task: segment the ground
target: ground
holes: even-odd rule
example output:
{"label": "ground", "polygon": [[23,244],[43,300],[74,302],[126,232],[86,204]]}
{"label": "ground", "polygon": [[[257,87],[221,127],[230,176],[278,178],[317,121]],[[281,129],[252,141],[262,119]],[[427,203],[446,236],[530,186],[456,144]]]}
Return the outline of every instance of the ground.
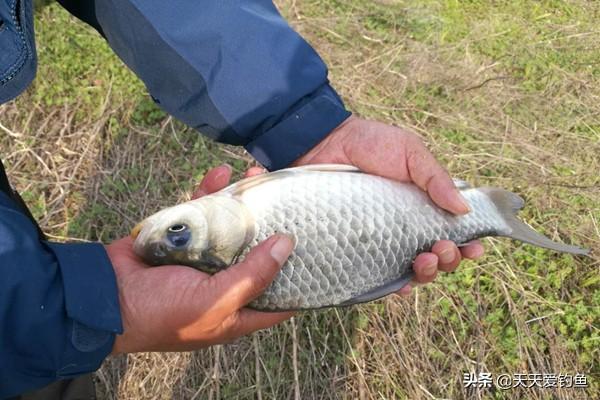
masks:
{"label": "ground", "polygon": [[[522,399],[595,399],[600,391],[600,60],[599,2],[581,1],[401,0],[279,0],[278,5],[293,26],[317,49],[329,66],[332,83],[355,114],[405,127],[421,135],[452,174],[477,185],[499,186],[517,192],[527,200],[521,218],[553,239],[593,248],[591,258],[570,257],[503,239],[485,240],[487,254],[481,261],[464,263],[457,272],[418,289],[407,300],[392,296],[370,304],[344,309],[302,313],[289,322],[230,344],[193,353],[139,354],[109,359],[96,375],[101,399],[215,399],[220,398],[397,399]],[[239,174],[254,162],[243,151],[210,142],[167,116],[154,105],[141,84],[114,55],[99,36],[55,5],[42,8],[36,20],[40,65],[37,80],[20,99],[0,107],[0,150],[12,179],[53,240],[101,240],[107,242],[126,234],[137,221],[162,207],[184,200],[208,168],[228,161]],[[465,390],[462,376],[468,372],[587,374],[589,389]]]}

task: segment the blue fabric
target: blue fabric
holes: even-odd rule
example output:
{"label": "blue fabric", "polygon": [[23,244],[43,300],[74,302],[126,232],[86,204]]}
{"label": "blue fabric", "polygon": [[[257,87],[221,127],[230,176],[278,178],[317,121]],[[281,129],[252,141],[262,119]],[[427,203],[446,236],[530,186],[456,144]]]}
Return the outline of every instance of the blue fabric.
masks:
{"label": "blue fabric", "polygon": [[195,0],[182,0],[175,2],[160,0],[96,0],[96,17],[109,43],[126,64],[144,81],[156,102],[170,114],[218,141],[246,146],[247,150],[268,169],[278,169],[288,165],[311,148],[350,115],[337,95],[328,84],[326,66],[316,53],[283,19],[271,1],[213,1],[200,3]]}
{"label": "blue fabric", "polygon": [[[310,149],[350,115],[328,81],[326,66],[315,52],[282,18],[270,0],[245,1],[147,0],[60,0],[67,8],[101,32],[115,51],[144,82],[156,103],[170,114],[215,140],[244,147],[268,169],[278,169],[288,165]],[[75,244],[61,245],[38,241],[33,225],[6,196],[0,194],[0,398],[38,387],[55,380],[94,370],[111,349],[115,333],[122,331],[114,273],[102,246],[95,244]],[[33,25],[32,0],[0,0],[0,103],[13,99],[27,87],[35,75],[36,61]]]}
{"label": "blue fabric", "polygon": [[4,193],[0,191],[0,398],[8,397],[43,386],[59,379],[72,377],[96,370],[112,349],[116,333],[122,332],[116,282],[113,269],[101,244],[57,244],[39,240],[36,227],[15,203]]}
{"label": "blue fabric", "polygon": [[14,98],[24,90],[34,78],[36,70],[36,58],[35,41],[33,27],[33,5],[31,0],[24,1],[16,0],[0,0],[0,105]]}
{"label": "blue fabric", "polygon": [[[258,161],[271,170],[285,167],[310,149],[350,115],[327,80],[327,68],[313,49],[283,20],[271,0],[198,2],[194,0],[181,0],[174,3],[158,0],[82,0],[78,2],[61,0],[73,12],[104,34],[112,48],[144,82],[156,103],[170,114],[215,140],[234,145],[243,145]],[[0,0],[0,20],[5,22],[0,34],[0,103],[16,97],[29,83],[35,74],[35,52],[30,0],[23,1],[21,23],[10,16],[17,10],[16,0]]]}

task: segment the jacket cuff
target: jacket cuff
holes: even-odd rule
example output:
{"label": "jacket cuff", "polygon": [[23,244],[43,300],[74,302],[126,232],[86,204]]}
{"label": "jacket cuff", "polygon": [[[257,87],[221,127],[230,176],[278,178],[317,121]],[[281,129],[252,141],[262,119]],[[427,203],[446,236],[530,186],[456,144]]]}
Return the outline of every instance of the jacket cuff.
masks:
{"label": "jacket cuff", "polygon": [[57,376],[62,378],[72,377],[98,369],[102,362],[111,351],[115,340],[115,335],[123,332],[115,273],[103,245],[97,243],[67,244],[52,243],[46,242],[47,246],[53,251],[60,267],[63,283],[66,313],[69,320],[67,345],[63,357],[63,367],[57,372]]}
{"label": "jacket cuff", "polygon": [[248,143],[245,147],[250,154],[268,170],[277,170],[288,166],[315,146],[352,114],[345,108],[340,98],[329,84],[325,84],[312,94],[308,101],[300,102],[297,106],[287,113],[286,117],[254,140]]}

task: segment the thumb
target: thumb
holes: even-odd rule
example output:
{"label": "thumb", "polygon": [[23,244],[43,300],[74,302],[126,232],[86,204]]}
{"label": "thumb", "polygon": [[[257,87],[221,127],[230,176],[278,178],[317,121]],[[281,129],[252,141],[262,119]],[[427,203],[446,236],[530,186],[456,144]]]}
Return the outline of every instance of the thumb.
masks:
{"label": "thumb", "polygon": [[460,215],[468,213],[470,209],[469,205],[457,189],[448,173],[439,163],[418,137],[414,136],[410,136],[406,143],[407,149],[406,164],[409,176],[412,181],[423,190],[427,192],[433,201],[442,208],[456,215]]}
{"label": "thumb", "polygon": [[260,295],[271,283],[293,250],[294,245],[292,240],[288,235],[278,234],[264,241],[250,251],[243,261],[225,270],[213,275],[215,294],[218,298],[216,306],[228,314],[235,312]]}

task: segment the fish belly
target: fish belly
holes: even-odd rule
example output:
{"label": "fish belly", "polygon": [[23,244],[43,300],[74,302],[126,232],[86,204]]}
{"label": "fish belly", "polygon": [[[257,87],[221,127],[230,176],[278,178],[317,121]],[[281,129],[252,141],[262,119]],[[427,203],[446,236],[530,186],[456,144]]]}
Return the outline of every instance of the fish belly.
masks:
{"label": "fish belly", "polygon": [[496,207],[484,193],[476,189],[469,189],[462,192],[473,210],[465,216],[454,216],[433,205],[427,195],[413,185],[400,183],[361,173],[323,173],[316,171],[298,174],[259,185],[246,191],[240,198],[255,218],[255,234],[249,248],[276,233],[291,234],[296,240],[295,249],[277,277],[264,293],[249,305],[256,309],[273,311],[311,309],[352,303],[353,299],[402,279],[409,280],[412,273],[412,262],[417,254],[429,250],[437,240],[447,239],[462,243],[478,237],[496,234],[508,229]]}

